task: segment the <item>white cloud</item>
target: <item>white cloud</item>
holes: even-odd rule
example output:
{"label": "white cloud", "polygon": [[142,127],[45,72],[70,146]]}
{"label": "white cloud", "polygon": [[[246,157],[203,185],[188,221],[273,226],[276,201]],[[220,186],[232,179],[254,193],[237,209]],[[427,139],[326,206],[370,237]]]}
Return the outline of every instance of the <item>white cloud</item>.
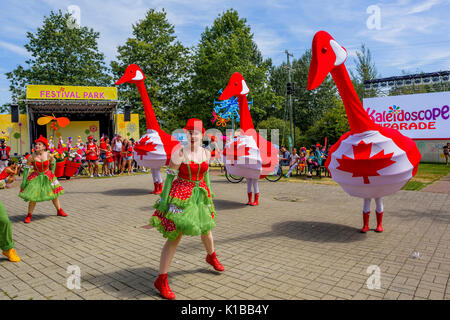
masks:
{"label": "white cloud", "polygon": [[428,0],[418,5],[413,7],[407,14],[414,14],[424,12],[429,10],[434,6],[441,3],[443,1],[439,0]]}
{"label": "white cloud", "polygon": [[0,41],[0,47],[2,47],[8,50],[25,57],[27,58],[31,57],[31,56],[27,50],[22,46],[18,46],[8,42],[2,41]]}

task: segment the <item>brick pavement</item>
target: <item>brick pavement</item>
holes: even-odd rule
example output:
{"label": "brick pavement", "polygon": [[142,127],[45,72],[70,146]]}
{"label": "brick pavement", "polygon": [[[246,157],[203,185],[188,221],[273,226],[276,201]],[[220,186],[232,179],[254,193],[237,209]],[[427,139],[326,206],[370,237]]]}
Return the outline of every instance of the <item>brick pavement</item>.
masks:
{"label": "brick pavement", "polygon": [[450,194],[450,174],[448,174],[448,175],[435,182],[428,186],[423,189],[422,191],[426,192],[443,193]]}
{"label": "brick pavement", "polygon": [[[362,200],[348,196],[338,186],[300,183],[260,181],[261,203],[259,207],[246,207],[246,184],[229,184],[222,176],[212,176],[212,187],[216,194],[217,226],[213,231],[217,253],[226,270],[223,274],[216,272],[205,262],[205,252],[199,237],[183,237],[169,272],[170,285],[180,299],[450,299],[450,249],[450,195],[440,193],[401,191],[385,199],[384,233],[378,234],[372,230],[366,234],[360,234]],[[109,178],[61,181],[67,193],[61,197],[61,204],[70,217],[57,217],[51,202],[38,204],[31,224],[23,224],[26,213],[26,203],[17,197],[18,187],[0,191],[0,196],[12,221],[16,248],[23,261],[14,264],[0,257],[0,299],[161,299],[153,287],[153,282],[158,272],[160,250],[165,241],[156,230],[143,228],[153,211],[152,206],[157,196],[147,194],[152,185],[150,174]],[[68,265],[78,265],[81,271],[81,289],[69,290],[66,285]],[[377,265],[381,272],[381,289],[367,289],[366,281],[370,275],[366,271],[370,265]],[[375,228],[376,220],[372,213],[370,227]],[[412,258],[413,252],[419,252],[420,258]]]}

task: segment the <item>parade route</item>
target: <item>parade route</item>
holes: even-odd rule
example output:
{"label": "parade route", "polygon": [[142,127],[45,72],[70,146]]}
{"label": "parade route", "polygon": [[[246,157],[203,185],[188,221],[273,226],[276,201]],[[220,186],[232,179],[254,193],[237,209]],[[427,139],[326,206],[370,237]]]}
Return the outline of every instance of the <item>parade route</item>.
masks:
{"label": "parade route", "polygon": [[[178,299],[250,299],[450,299],[450,194],[428,192],[402,191],[385,198],[384,232],[379,234],[373,231],[376,225],[375,210],[372,202],[371,229],[367,234],[360,234],[362,200],[348,195],[338,186],[321,184],[260,181],[261,198],[259,207],[246,206],[246,184],[229,184],[223,176],[213,175],[211,180],[217,214],[217,225],[213,231],[217,256],[226,269],[223,273],[216,272],[205,261],[206,254],[199,237],[184,237],[179,246],[169,272],[169,282]],[[66,193],[59,198],[68,217],[58,217],[51,202],[38,203],[31,224],[23,224],[28,205],[18,196],[20,181],[15,183],[13,188],[0,191],[0,197],[12,222],[15,247],[22,261],[14,264],[1,255],[0,262],[0,299],[151,299],[162,300],[153,283],[157,276],[161,249],[165,240],[154,228],[144,228],[153,212],[152,207],[158,196],[147,194],[153,186],[150,174],[96,179],[74,179],[60,181]],[[68,266],[77,266],[81,272],[80,289],[67,289]],[[369,288],[366,282],[378,267],[380,288]]]}

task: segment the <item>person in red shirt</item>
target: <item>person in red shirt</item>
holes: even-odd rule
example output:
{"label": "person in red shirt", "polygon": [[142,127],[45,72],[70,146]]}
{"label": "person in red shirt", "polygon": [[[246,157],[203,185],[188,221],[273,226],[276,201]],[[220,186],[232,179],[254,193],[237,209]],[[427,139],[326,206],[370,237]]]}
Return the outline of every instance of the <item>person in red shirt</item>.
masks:
{"label": "person in red shirt", "polygon": [[125,138],[123,142],[122,153],[122,157],[123,161],[122,162],[122,166],[121,171],[119,175],[121,175],[124,171],[126,166],[128,166],[128,175],[130,175],[131,171],[131,163],[133,159],[133,149],[132,145],[130,141],[126,139]]}
{"label": "person in red shirt", "polygon": [[13,161],[8,161],[8,166],[1,171],[0,176],[0,181],[4,181],[5,187],[9,188],[11,184],[15,181],[15,175],[17,175],[20,169],[20,166],[16,165],[17,164]]}
{"label": "person in red shirt", "polygon": [[114,170],[114,159],[111,145],[107,145],[107,150],[105,155],[104,166],[106,169],[107,175],[112,176],[113,176]]}
{"label": "person in red shirt", "polygon": [[0,171],[7,167],[10,159],[10,155],[11,147],[6,145],[5,139],[0,139]]}
{"label": "person in red shirt", "polygon": [[86,159],[88,162],[90,177],[93,178],[94,176],[98,177],[98,161],[99,149],[97,145],[93,140],[94,140],[92,136],[88,136],[88,142],[86,146]]}
{"label": "person in red shirt", "polygon": [[109,138],[105,137],[102,137],[100,140],[100,144],[99,148],[100,154],[100,159],[101,159],[103,164],[102,167],[102,175],[104,176],[108,175],[108,170],[107,165],[105,159],[106,154],[107,150],[107,146],[109,145]]}

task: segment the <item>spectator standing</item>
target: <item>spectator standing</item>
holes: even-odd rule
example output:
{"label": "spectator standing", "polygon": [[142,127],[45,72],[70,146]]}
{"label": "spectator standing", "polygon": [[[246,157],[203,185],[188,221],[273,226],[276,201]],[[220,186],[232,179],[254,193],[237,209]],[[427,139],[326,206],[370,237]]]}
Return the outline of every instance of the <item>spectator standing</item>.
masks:
{"label": "spectator standing", "polygon": [[443,150],[444,156],[446,160],[446,165],[448,165],[449,155],[450,143],[447,143],[447,144],[443,146]]}
{"label": "spectator standing", "polygon": [[86,147],[86,160],[88,161],[89,171],[90,177],[93,178],[94,176],[98,177],[98,161],[99,149],[92,136],[88,136],[88,141]]}
{"label": "spectator standing", "polygon": [[114,160],[113,156],[112,149],[111,145],[107,145],[107,150],[105,156],[105,161],[104,166],[105,166],[107,171],[107,175],[112,176],[114,172]]}
{"label": "spectator standing", "polygon": [[102,162],[102,175],[105,176],[107,175],[107,167],[105,159],[106,157],[107,147],[109,144],[109,138],[107,137],[102,137],[100,140],[100,144],[99,148],[100,154],[100,158]]}
{"label": "spectator standing", "polygon": [[7,167],[10,159],[10,155],[11,147],[7,145],[6,144],[5,139],[0,139],[0,171]]}
{"label": "spectator standing", "polygon": [[125,138],[123,142],[122,153],[122,160],[123,158],[121,171],[119,175],[121,175],[124,171],[127,166],[128,168],[128,175],[130,175],[131,171],[131,163],[133,159],[133,150],[132,145],[130,141],[126,139]]}
{"label": "spectator standing", "polygon": [[112,144],[112,148],[114,163],[114,173],[119,173],[119,172],[121,168],[122,159],[121,155],[122,149],[122,137],[119,135],[117,135],[117,136],[113,138]]}

